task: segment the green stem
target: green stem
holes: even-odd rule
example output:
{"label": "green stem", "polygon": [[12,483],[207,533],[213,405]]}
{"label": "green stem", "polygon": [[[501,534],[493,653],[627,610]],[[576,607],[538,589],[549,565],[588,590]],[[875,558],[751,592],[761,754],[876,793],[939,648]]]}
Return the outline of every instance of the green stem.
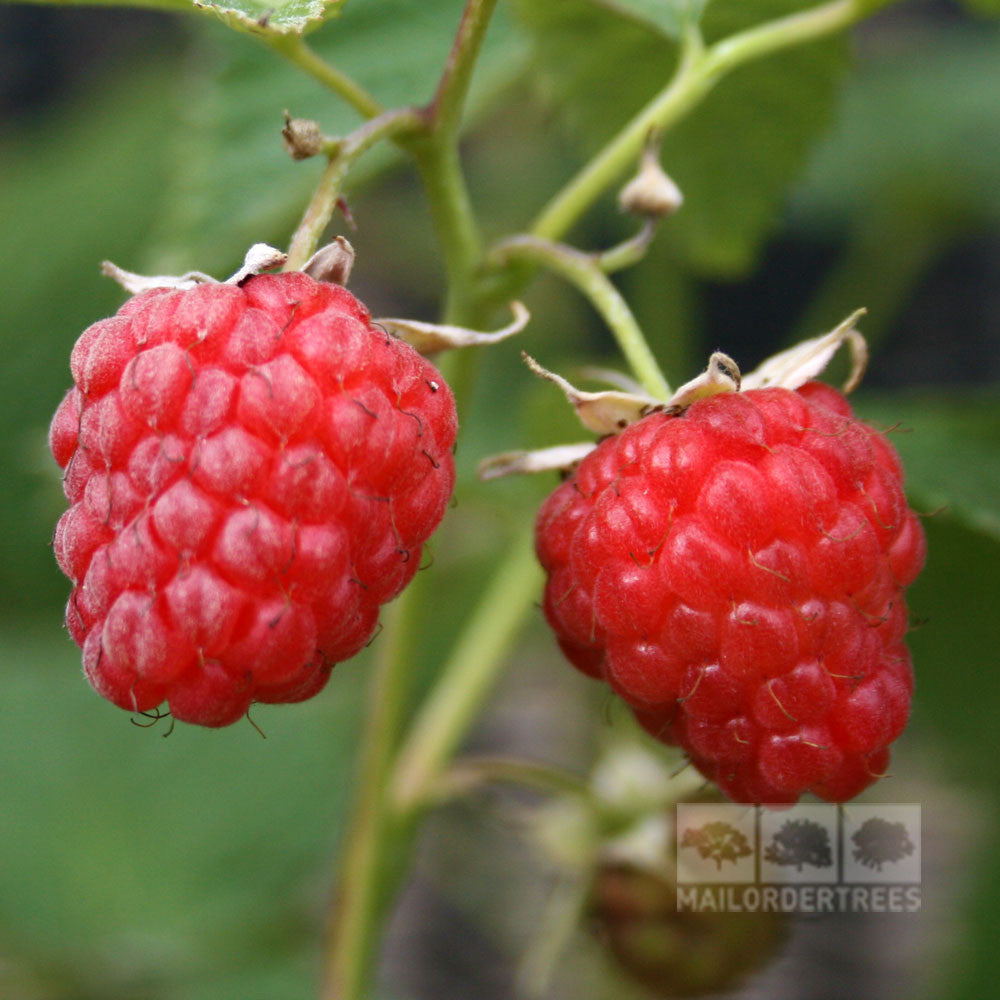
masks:
{"label": "green stem", "polygon": [[525,532],[511,547],[458,639],[431,694],[423,705],[398,756],[390,793],[392,802],[401,815],[412,814],[424,803],[442,771],[480,711],[522,623],[536,598],[540,579],[540,570],[533,553],[530,532]]}
{"label": "green stem", "polygon": [[458,134],[472,76],[497,0],[468,0],[448,59],[433,99],[424,111],[429,124],[429,136],[411,144],[427,195],[432,218],[443,253],[448,291],[443,311],[444,322],[472,325],[479,319],[472,304],[472,280],[482,260],[483,247],[462,167],[458,143]]}
{"label": "green stem", "polygon": [[609,249],[602,251],[594,256],[595,261],[599,267],[606,275],[629,268],[639,262],[645,257],[657,228],[657,220],[647,218],[638,232],[632,237]]}
{"label": "green stem", "polygon": [[322,1000],[363,1000],[367,995],[366,987],[375,951],[381,917],[388,894],[385,887],[387,868],[391,866],[390,846],[395,843],[386,793],[393,755],[398,740],[410,666],[403,649],[410,625],[413,588],[406,591],[385,613],[385,627],[380,638],[363,737],[352,819],[342,856],[337,904],[328,931]]}
{"label": "green stem", "polygon": [[496,245],[490,259],[500,265],[516,260],[525,260],[540,264],[559,274],[585,295],[601,315],[614,335],[637,380],[652,397],[663,400],[670,398],[671,390],[631,310],[600,265],[600,258],[585,254],[571,247],[529,235],[511,237]]}
{"label": "green stem", "polygon": [[286,270],[300,269],[315,251],[324,232],[336,209],[342,185],[351,166],[366,151],[383,139],[415,132],[424,127],[424,119],[413,109],[399,109],[386,112],[367,122],[336,144],[331,154],[330,161],[321,178],[291,242]]}
{"label": "green stem", "polygon": [[603,150],[552,199],[536,219],[530,231],[535,235],[549,239],[560,239],[604,191],[633,167],[651,129],[665,130],[678,122],[727,74],[740,65],[782,49],[816,39],[847,27],[872,11],[874,4],[863,0],[835,0],[829,3],[757,26],[724,39],[703,49],[696,35],[687,35],[678,67],[671,81],[605,146]]}
{"label": "green stem", "polygon": [[429,793],[428,799],[438,802],[465,794],[487,783],[510,783],[544,792],[581,797],[587,797],[591,790],[584,778],[557,766],[521,759],[507,758],[468,757],[455,762],[436,782]]}
{"label": "green stem", "polygon": [[273,49],[348,103],[364,118],[374,118],[383,113],[384,107],[361,86],[348,76],[325,61],[297,34],[269,34],[264,39]]}
{"label": "green stem", "polygon": [[483,256],[483,248],[463,173],[458,148],[452,141],[433,136],[413,142],[411,146],[424,184],[432,219],[442,250],[446,275],[447,295],[442,317],[443,322],[464,325],[477,325],[471,300],[472,279]]}
{"label": "green stem", "polygon": [[460,24],[454,43],[434,97],[428,109],[434,131],[442,135],[457,135],[472,75],[487,30],[498,0],[468,0]]}
{"label": "green stem", "polygon": [[575,873],[566,873],[561,875],[554,886],[518,975],[519,984],[525,996],[531,1000],[540,1000],[549,994],[552,980],[558,961],[581,925],[592,884],[590,876]]}

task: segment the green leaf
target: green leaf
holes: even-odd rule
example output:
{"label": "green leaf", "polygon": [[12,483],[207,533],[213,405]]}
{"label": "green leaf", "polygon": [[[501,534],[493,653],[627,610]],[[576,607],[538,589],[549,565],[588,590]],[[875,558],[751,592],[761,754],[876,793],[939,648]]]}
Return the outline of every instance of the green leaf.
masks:
{"label": "green leaf", "polygon": [[193,10],[192,0],[24,0],[24,2],[55,6],[123,6],[183,12]]}
{"label": "green leaf", "polygon": [[941,775],[947,793],[924,799],[939,816],[958,816],[957,828],[975,850],[963,849],[949,861],[955,871],[975,873],[951,908],[950,922],[962,947],[934,962],[942,977],[933,992],[944,1000],[980,1000],[995,993],[997,970],[995,918],[1000,906],[1000,856],[995,847],[995,821],[1000,805],[994,765],[997,749],[997,719],[1000,714],[1000,678],[996,669],[996,651],[1000,646],[1000,544],[964,528],[952,518],[927,519],[928,555],[927,568],[907,592],[907,604],[920,625],[906,637],[912,652],[916,678],[913,718],[907,749],[894,754],[894,770],[909,757],[911,769],[922,757],[933,762],[931,773]]}
{"label": "green leaf", "polygon": [[344,0],[255,0],[232,0],[226,3],[201,3],[196,0],[190,0],[196,9],[216,15],[229,27],[255,34],[270,34],[303,33],[317,26],[327,18],[338,12]]}
{"label": "green leaf", "polygon": [[934,225],[982,219],[1000,219],[1000,165],[995,138],[1000,132],[1000,34],[982,30],[935,30],[932,34],[903,39],[900,46],[862,64],[846,87],[836,126],[817,148],[813,161],[793,203],[794,210],[814,220],[840,225],[846,213],[894,210],[924,218]]}
{"label": "green leaf", "polygon": [[1000,0],[961,0],[962,4],[970,11],[975,14],[996,17],[1000,17]]}
{"label": "green leaf", "polygon": [[198,0],[28,0],[28,2],[66,6],[89,5],[138,7],[183,12],[200,11],[216,17],[232,28],[259,35],[272,34],[303,33],[314,28],[330,17],[335,15],[346,0],[251,0],[232,0],[226,3],[203,3]]}
{"label": "green leaf", "polygon": [[857,408],[859,415],[893,430],[889,439],[901,454],[906,472],[908,490],[919,508],[929,512],[941,509],[975,530],[1000,540],[1000,442],[1000,388],[981,390],[964,389],[961,393],[897,393],[890,398],[861,396]]}
{"label": "green leaf", "polygon": [[817,147],[810,169],[791,200],[790,223],[808,241],[833,238],[842,243],[842,252],[798,322],[792,342],[830,327],[842,314],[845,302],[865,305],[870,310],[864,324],[864,335],[873,349],[890,333],[922,276],[956,244],[993,228],[1000,219],[1000,161],[995,152],[1000,123],[1000,36],[991,31],[947,30],[936,24],[922,32],[901,34],[894,45],[863,58],[845,86],[836,128]]}
{"label": "green leaf", "polygon": [[[662,237],[686,265],[708,274],[732,276],[746,271],[773,225],[783,197],[802,167],[813,142],[827,127],[846,60],[844,40],[835,38],[783,52],[742,68],[722,81],[692,114],[664,137],[662,163],[684,192],[686,204],[664,229]],[[637,21],[615,15],[598,0],[518,0],[516,8],[533,39],[533,65],[540,88],[588,153],[600,147],[667,83],[676,63],[677,49],[663,34]],[[716,0],[706,11],[702,26],[709,42],[802,7],[796,0]]]}
{"label": "green leaf", "polygon": [[[251,714],[267,740],[245,722],[217,732],[178,724],[166,740],[164,722],[148,730],[130,724],[128,714],[98,698],[81,676],[79,652],[55,624],[43,629],[20,623],[0,629],[0,674],[3,678],[4,738],[0,743],[0,839],[0,938],[4,953],[65,984],[45,996],[146,996],[186,998],[252,997],[259,1000],[313,994],[332,847],[350,789],[365,663],[340,665],[323,695],[296,706],[255,706]],[[267,988],[246,985],[242,994],[223,982],[273,964],[293,969],[302,966],[282,991],[277,970],[271,971]]]}
{"label": "green leaf", "polygon": [[[240,259],[246,247],[260,240],[284,246],[322,171],[321,158],[294,164],[282,147],[280,133],[285,108],[294,116],[316,119],[327,135],[345,134],[360,124],[354,111],[268,49],[221,31],[206,31],[200,41],[203,48],[184,82],[187,122],[178,136],[162,225],[153,233],[151,258],[141,264],[164,274],[193,268],[221,273]],[[418,5],[405,0],[351,0],[336,24],[312,37],[311,44],[328,61],[360,83],[388,108],[429,101],[449,52],[459,13],[453,0],[426,0]],[[472,123],[491,107],[498,93],[522,73],[524,48],[501,6],[486,38],[470,96],[469,119]],[[397,150],[388,143],[365,155],[353,168],[345,187],[348,198],[387,165],[400,162]]]}
{"label": "green leaf", "polygon": [[679,38],[688,26],[696,23],[701,19],[707,0],[603,0],[605,6],[611,11],[620,11],[623,15],[634,18],[655,28],[671,38]]}
{"label": "green leaf", "polygon": [[66,599],[66,582],[57,571],[50,547],[53,525],[65,506],[58,483],[58,471],[45,443],[50,417],[71,383],[68,360],[73,343],[87,325],[115,310],[122,300],[120,289],[98,273],[101,259],[137,260],[145,236],[161,210],[168,133],[174,117],[173,83],[184,67],[180,58],[157,56],[75,92],[71,98],[29,124],[7,128],[0,164],[0,268],[6,276],[0,328],[3,390],[0,394],[0,468],[4,469],[0,503],[0,605],[6,610]]}

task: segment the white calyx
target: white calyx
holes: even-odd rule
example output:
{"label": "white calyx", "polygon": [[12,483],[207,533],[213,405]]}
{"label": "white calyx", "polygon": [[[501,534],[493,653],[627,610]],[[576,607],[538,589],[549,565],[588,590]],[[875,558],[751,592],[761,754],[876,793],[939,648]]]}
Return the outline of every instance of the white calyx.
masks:
{"label": "white calyx", "polygon": [[[626,376],[601,370],[590,370],[591,375],[623,388],[598,392],[587,392],[576,388],[565,379],[547,370],[525,353],[524,359],[534,373],[559,386],[586,429],[603,436],[619,433],[631,424],[656,411],[677,415],[698,400],[717,394],[773,387],[795,390],[821,373],[842,345],[848,344],[853,364],[842,391],[850,393],[859,383],[867,365],[868,355],[866,342],[854,324],[866,311],[860,308],[828,333],[804,341],[767,359],[745,377],[734,360],[722,352],[713,352],[705,371],[679,388],[666,400],[657,400],[640,391]],[[597,444],[574,444],[533,451],[512,451],[487,458],[479,465],[479,476],[483,479],[493,479],[512,474],[573,469]]]}
{"label": "white calyx", "polygon": [[[372,321],[391,335],[405,341],[422,354],[430,354],[449,349],[494,344],[523,331],[531,318],[528,310],[520,301],[511,301],[510,306],[513,316],[512,322],[495,331],[484,332],[453,325],[444,325],[399,318],[380,318]],[[102,272],[116,281],[133,296],[158,287],[184,291],[203,284],[220,284],[218,280],[203,272],[193,271],[177,276],[166,275],[146,276],[127,271],[108,261],[101,264]],[[355,258],[354,248],[343,236],[337,236],[334,240],[314,253],[300,270],[317,281],[346,285],[351,273]],[[247,251],[242,267],[226,280],[226,284],[239,285],[253,276],[282,267],[288,259],[288,254],[260,242]]]}
{"label": "white calyx", "polygon": [[558,386],[574,408],[579,419],[587,429],[601,435],[614,434],[650,413],[665,409],[666,404],[642,393],[618,390],[610,390],[598,392],[589,392],[577,389],[565,379],[541,366],[533,357],[522,352],[523,358],[534,373]]}
{"label": "white calyx", "polygon": [[511,323],[494,332],[483,332],[452,325],[445,325],[398,318],[379,318],[372,321],[391,334],[405,341],[422,354],[430,354],[448,349],[495,344],[522,331],[530,319],[530,313],[520,301],[513,301],[509,304],[514,317]]}
{"label": "white calyx", "polygon": [[772,387],[778,387],[795,390],[821,373],[843,343],[847,343],[851,352],[852,368],[849,376],[843,387],[844,392],[851,392],[859,383],[867,365],[868,355],[866,342],[855,326],[858,319],[865,314],[865,309],[858,309],[829,333],[806,340],[767,359],[751,373],[742,377],[736,363],[726,355],[719,352],[714,353],[705,372],[679,388],[671,398],[669,406],[683,409],[698,399],[718,393]]}
{"label": "white calyx", "polygon": [[[103,261],[101,267],[102,273],[114,280],[132,295],[156,288],[168,288],[176,290],[186,290],[201,284],[216,284],[221,282],[211,276],[199,271],[191,271],[179,276],[145,276],[124,270],[110,261]],[[250,247],[245,256],[243,265],[223,283],[238,285],[250,277],[282,266],[288,257],[285,253],[266,244],[258,243]]]}

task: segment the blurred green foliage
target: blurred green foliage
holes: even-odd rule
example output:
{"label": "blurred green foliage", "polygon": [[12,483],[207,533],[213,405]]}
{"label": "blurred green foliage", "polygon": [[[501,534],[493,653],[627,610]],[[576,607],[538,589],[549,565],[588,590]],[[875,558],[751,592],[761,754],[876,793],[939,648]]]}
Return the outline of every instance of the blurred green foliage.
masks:
{"label": "blurred green foliage", "polygon": [[[184,69],[184,118],[174,136],[173,173],[159,227],[147,247],[149,266],[188,269],[187,261],[198,259],[202,268],[227,268],[239,253],[232,248],[259,240],[264,232],[279,240],[297,218],[320,174],[318,162],[293,165],[275,137],[286,108],[293,116],[316,119],[326,135],[344,134],[361,123],[356,111],[331,98],[310,78],[293,70],[270,50],[220,28],[199,31]],[[336,22],[309,40],[323,57],[364,86],[387,108],[428,101],[450,48],[455,19],[455,4],[442,0],[414,4],[401,0],[348,2]],[[485,47],[470,99],[470,120],[479,121],[504,89],[523,71],[524,45],[502,8]],[[346,191],[349,196],[388,163],[399,162],[398,154],[384,146],[353,169]]]}
{"label": "blurred green foliage", "polygon": [[293,714],[254,709],[253,719],[268,734],[266,741],[248,724],[220,734],[187,727],[163,740],[164,722],[148,730],[132,727],[124,714],[92,696],[79,674],[77,649],[50,627],[17,628],[12,621],[0,628],[0,674],[3,678],[2,804],[0,835],[0,996],[21,997],[6,978],[22,967],[37,983],[38,995],[59,997],[270,998],[308,995],[327,899],[323,865],[333,848],[350,786],[338,761],[348,760],[357,737],[361,660],[337,674],[329,697],[312,701]]}
{"label": "blurred green foliage", "polygon": [[[291,164],[277,140],[282,110],[318,119],[328,134],[354,127],[354,116],[255,42],[206,22],[193,23],[184,51],[123,65],[110,58],[99,81],[8,129],[0,162],[0,258],[4,274],[0,408],[0,725],[0,996],[18,998],[283,999],[312,993],[329,884],[327,874],[349,785],[368,655],[338,668],[328,693],[302,706],[254,709],[267,741],[246,724],[217,733],[182,728],[164,741],[95,697],[79,675],[79,653],[60,630],[63,582],[46,547],[63,502],[45,443],[47,420],[69,383],[67,357],[78,332],[121,302],[120,292],[97,273],[104,257],[131,269],[227,271],[256,239],[284,243],[318,172],[318,163]],[[827,262],[796,295],[809,302],[797,322],[810,334],[867,302],[874,342],[905,345],[901,315],[944,251],[974,233],[998,239],[1000,35],[990,21],[942,28],[936,21],[885,15],[848,60],[839,42],[805,48],[735,74],[665,144],[664,159],[689,199],[645,262],[621,280],[678,383],[701,361],[709,287],[703,275],[753,283],[755,262],[776,243],[820,246]],[[1000,579],[1000,427],[997,387],[883,387],[857,401],[865,418],[907,430],[892,437],[907,463],[914,504],[929,512],[930,563],[912,593],[918,689],[910,744],[932,747],[948,782],[1000,810],[996,762]],[[500,9],[475,87],[467,154],[474,200],[490,236],[524,224],[591,149],[664,80],[674,57],[669,35],[641,19],[648,4],[631,1],[632,17],[615,17],[615,5],[584,0],[520,0]],[[416,688],[427,681],[513,524],[529,517],[549,482],[474,483],[474,464],[486,452],[581,439],[553,389],[526,378],[515,345],[506,344],[485,363],[462,423],[458,504],[433,547],[433,613],[413,655]],[[390,151],[363,160],[347,189],[360,230],[356,289],[382,312],[431,314],[441,278],[418,188]],[[449,45],[459,3],[350,0],[341,17],[314,37],[320,51],[390,104],[429,98]],[[995,991],[999,861],[988,846],[969,861],[978,877],[955,913],[933,915],[956,942],[939,997],[979,999]],[[616,362],[590,311],[554,281],[541,278],[526,296],[535,316],[523,344],[553,367]],[[801,6],[784,0],[717,0],[708,6],[710,36],[750,18]],[[742,356],[796,331],[748,329],[734,315],[724,348]],[[593,246],[624,231],[609,199],[578,228],[580,242]],[[938,349],[961,353],[968,342],[960,301]],[[968,358],[970,374],[993,365],[998,359]],[[894,767],[905,775],[912,761],[900,751]]]}
{"label": "blurred green foliage", "polygon": [[[846,44],[836,37],[806,47],[794,48],[759,63],[743,67],[713,93],[664,140],[662,163],[684,192],[685,206],[662,235],[663,242],[689,267],[701,273],[732,276],[747,272],[761,243],[773,228],[777,209],[792,179],[798,175],[813,141],[830,123],[839,82],[846,68]],[[655,95],[676,61],[676,46],[646,24],[621,17],[604,4],[566,0],[516,0],[531,35],[540,88],[586,152],[594,152],[633,114]],[[708,42],[802,7],[798,0],[718,0],[707,7],[702,29]]]}

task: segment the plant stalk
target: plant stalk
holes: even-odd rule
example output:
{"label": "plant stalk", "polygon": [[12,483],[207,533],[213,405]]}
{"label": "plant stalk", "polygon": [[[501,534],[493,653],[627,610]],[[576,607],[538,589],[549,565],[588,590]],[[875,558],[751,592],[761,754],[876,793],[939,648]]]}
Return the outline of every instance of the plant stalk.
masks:
{"label": "plant stalk", "polygon": [[459,144],[459,131],[472,75],[498,0],[467,0],[451,51],[433,98],[424,110],[428,122],[429,136],[411,145],[427,195],[432,218],[443,253],[446,273],[447,292],[443,312],[443,322],[472,325],[477,318],[472,302],[472,280],[482,260],[483,246],[461,163]]}
{"label": "plant stalk", "polygon": [[485,34],[497,4],[497,0],[468,0],[448,60],[441,77],[435,95],[428,108],[432,123],[432,129],[439,135],[457,136],[474,68],[483,44]]}
{"label": "plant stalk", "polygon": [[524,619],[536,599],[541,575],[531,544],[532,533],[526,531],[514,542],[458,638],[433,690],[421,708],[398,755],[390,793],[391,802],[400,815],[412,814],[424,804],[450,759],[480,711]]}
{"label": "plant stalk", "polygon": [[599,256],[589,255],[568,246],[530,235],[524,235],[509,238],[496,245],[490,259],[501,265],[513,260],[527,260],[546,267],[569,281],[588,299],[603,318],[614,335],[637,380],[653,398],[663,400],[670,398],[671,390],[630,308],[601,266]]}
{"label": "plant stalk", "polygon": [[342,186],[351,166],[366,151],[385,138],[397,137],[416,132],[424,127],[424,120],[415,110],[403,108],[386,112],[370,120],[343,139],[335,149],[290,244],[285,270],[299,270],[315,251],[336,209]]}
{"label": "plant stalk", "polygon": [[322,1000],[367,1000],[368,982],[376,950],[381,917],[389,893],[386,886],[392,845],[396,843],[386,793],[403,714],[409,669],[405,651],[406,637],[410,630],[414,589],[410,587],[385,613],[385,623],[372,678],[351,822],[341,860],[338,897],[327,934],[326,958],[321,995]]}
{"label": "plant stalk", "polygon": [[590,787],[585,778],[563,768],[548,764],[514,758],[486,757],[466,757],[457,761],[441,775],[430,790],[428,801],[441,802],[467,793],[490,783],[507,783],[552,794],[575,796],[585,798],[590,794]]}

